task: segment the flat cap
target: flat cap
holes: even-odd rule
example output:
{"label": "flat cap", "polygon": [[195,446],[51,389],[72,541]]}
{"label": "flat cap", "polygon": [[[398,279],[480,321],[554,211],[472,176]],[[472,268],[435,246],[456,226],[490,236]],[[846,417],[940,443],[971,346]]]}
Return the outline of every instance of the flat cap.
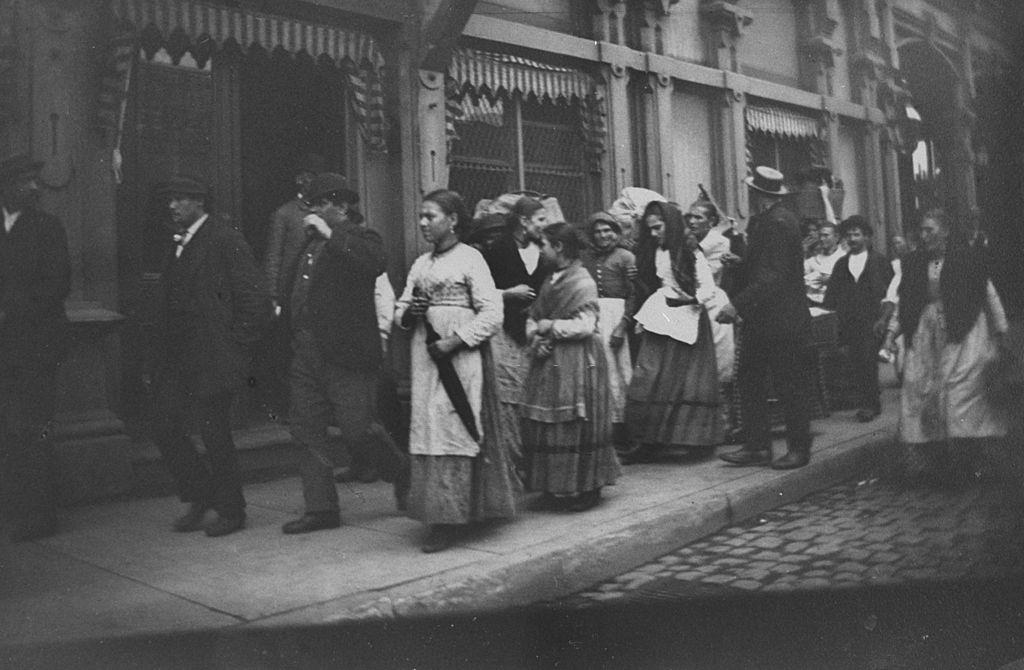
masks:
{"label": "flat cap", "polygon": [[195,196],[205,198],[210,196],[210,188],[203,182],[195,178],[179,175],[172,177],[161,185],[158,190],[159,194],[165,195]]}

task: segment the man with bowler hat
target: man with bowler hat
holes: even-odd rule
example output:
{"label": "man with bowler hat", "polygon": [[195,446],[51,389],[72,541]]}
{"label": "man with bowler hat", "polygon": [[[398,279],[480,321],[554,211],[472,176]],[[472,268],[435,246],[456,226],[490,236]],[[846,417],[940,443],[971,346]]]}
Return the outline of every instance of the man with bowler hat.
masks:
{"label": "man with bowler hat", "polygon": [[[188,511],[173,524],[176,532],[204,531],[213,538],[243,529],[245,517],[241,480],[230,424],[232,399],[249,377],[250,347],[258,340],[269,309],[252,253],[243,236],[226,221],[210,214],[211,197],[207,185],[195,179],[178,175],[162,186],[161,193],[168,198],[170,212],[167,261],[162,276],[163,301],[160,350],[155,378],[155,405],[154,438],[174,479],[182,501],[189,504]],[[202,458],[189,436],[193,421],[197,419],[206,454]],[[216,511],[216,518],[204,524],[208,510]]]}
{"label": "man with bowler hat", "polygon": [[[739,449],[721,454],[720,459],[735,465],[767,465],[780,470],[799,468],[809,463],[811,443],[808,408],[804,395],[809,363],[807,355],[811,319],[804,291],[802,235],[797,217],[784,205],[783,198],[787,193],[782,172],[760,165],[745,181],[749,188],[751,217],[748,227],[748,247],[740,283],[729,304],[722,308],[716,320],[726,323],[741,319],[738,378],[747,443]],[[787,431],[787,454],[771,461],[770,418],[768,400],[768,382],[769,376],[783,404]]]}
{"label": "man with bowler hat", "polygon": [[298,263],[291,296],[294,355],[290,374],[291,407],[289,424],[294,441],[304,448],[299,465],[305,503],[304,515],[283,525],[284,534],[298,534],[339,527],[341,523],[332,459],[327,444],[327,429],[333,418],[344,440],[355,454],[365,451],[365,443],[376,441],[395,459],[402,458],[389,434],[375,419],[375,403],[382,353],[374,297],[376,279],[385,271],[386,263],[382,240],[377,232],[364,225],[356,206],[360,198],[343,175],[327,172],[315,177],[306,196],[311,213],[305,217],[309,238]]}
{"label": "man with bowler hat", "polygon": [[65,350],[67,324],[64,303],[70,289],[70,263],[65,231],[59,219],[38,209],[40,163],[23,154],[0,161],[0,202],[4,221],[0,233],[0,484],[3,494],[0,504],[10,523],[11,540],[21,541],[50,536],[56,531],[53,453],[47,425],[53,416],[57,368]]}

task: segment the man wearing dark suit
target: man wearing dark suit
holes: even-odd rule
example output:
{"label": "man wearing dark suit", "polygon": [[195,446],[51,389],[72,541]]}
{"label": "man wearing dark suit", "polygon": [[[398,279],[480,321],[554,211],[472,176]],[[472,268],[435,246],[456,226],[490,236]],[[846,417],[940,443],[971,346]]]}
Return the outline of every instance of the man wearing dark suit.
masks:
{"label": "man wearing dark suit", "polygon": [[881,342],[881,329],[876,327],[882,315],[882,304],[894,272],[887,259],[873,250],[870,245],[873,229],[865,218],[854,214],[840,224],[840,234],[847,241],[849,252],[835,263],[824,297],[823,307],[837,312],[839,344],[848,350],[850,369],[854,389],[861,401],[856,416],[861,423],[871,421],[881,413],[878,367],[878,353]]}
{"label": "man wearing dark suit", "polygon": [[305,218],[309,238],[299,262],[291,296],[294,357],[292,361],[290,429],[295,442],[305,448],[299,464],[306,510],[302,517],[283,524],[285,534],[298,534],[341,526],[339,503],[327,440],[327,428],[333,418],[347,444],[353,449],[368,441],[378,441],[394,455],[399,451],[387,432],[375,419],[375,402],[382,352],[374,299],[375,283],[386,267],[382,239],[376,231],[359,224],[361,218],[355,209],[359,197],[343,175],[325,172],[313,180],[306,197],[312,213]]}
{"label": "man wearing dark suit", "polygon": [[320,154],[308,153],[302,156],[296,165],[294,175],[295,196],[280,206],[271,216],[266,250],[263,261],[263,271],[272,303],[274,320],[268,333],[268,338],[261,353],[264,360],[261,366],[269,386],[267,397],[275,412],[285,412],[288,406],[288,376],[291,354],[290,299],[292,286],[301,253],[307,241],[306,228],[302,220],[309,212],[303,197],[316,175],[325,171],[325,160]]}
{"label": "man wearing dark suit", "polygon": [[0,486],[3,492],[1,506],[11,522],[11,540],[22,541],[52,535],[56,530],[53,452],[47,436],[54,409],[56,371],[64,353],[67,324],[64,303],[70,289],[70,264],[65,231],[59,219],[36,208],[39,194],[38,175],[42,164],[22,155],[0,162],[0,202],[4,219],[0,234]]}
{"label": "man wearing dark suit", "polygon": [[[805,385],[807,381],[810,316],[804,292],[802,235],[796,216],[781,202],[787,191],[782,172],[759,166],[746,181],[750,191],[752,216],[748,228],[748,246],[741,281],[729,305],[722,308],[717,320],[728,323],[741,318],[741,340],[737,382],[740,391],[747,443],[738,450],[721,454],[720,459],[736,465],[770,465],[775,469],[800,468],[809,462],[811,441]],[[769,375],[784,405],[787,431],[787,453],[772,462],[768,395]]]}
{"label": "man wearing dark suit", "polygon": [[[245,517],[241,480],[230,425],[232,399],[249,377],[249,347],[258,340],[269,309],[251,250],[242,235],[222,219],[209,215],[210,192],[204,183],[185,177],[174,177],[161,190],[168,197],[175,245],[169,252],[162,280],[164,306],[160,331],[162,355],[158,358],[154,394],[156,414],[153,436],[176,483],[181,500],[190,504],[187,513],[174,523],[175,531],[188,532],[202,529],[213,538],[243,529]],[[202,458],[189,437],[193,419],[197,419],[207,456]],[[204,525],[205,512],[213,508],[217,518]]]}

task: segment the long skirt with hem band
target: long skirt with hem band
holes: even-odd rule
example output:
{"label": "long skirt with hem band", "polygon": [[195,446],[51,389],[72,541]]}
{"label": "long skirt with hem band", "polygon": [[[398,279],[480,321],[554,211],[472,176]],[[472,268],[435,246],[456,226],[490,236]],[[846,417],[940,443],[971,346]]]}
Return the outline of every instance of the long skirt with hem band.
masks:
{"label": "long skirt with hem band", "polygon": [[627,394],[626,421],[632,439],[644,444],[708,447],[720,444],[725,440],[718,372],[710,321],[705,310],[699,320],[697,341],[691,345],[676,340],[670,337],[643,331],[635,369]]}
{"label": "long skirt with hem band", "polygon": [[513,518],[516,514],[523,486],[516,474],[510,451],[510,435],[499,427],[500,407],[495,384],[495,363],[489,345],[480,348],[483,360],[483,387],[481,413],[481,438],[480,451],[475,457],[411,455],[411,481],[407,515],[426,524],[465,524],[492,518]]}

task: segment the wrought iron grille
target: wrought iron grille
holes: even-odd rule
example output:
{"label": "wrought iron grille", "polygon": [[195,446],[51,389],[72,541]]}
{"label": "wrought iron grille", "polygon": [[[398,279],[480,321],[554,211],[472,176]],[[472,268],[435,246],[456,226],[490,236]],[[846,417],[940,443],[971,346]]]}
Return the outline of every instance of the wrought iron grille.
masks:
{"label": "wrought iron grille", "polygon": [[[566,219],[570,221],[581,221],[597,200],[595,184],[587,167],[580,124],[580,112],[576,104],[566,105],[532,99],[524,101],[517,97],[506,108],[501,126],[477,121],[456,121],[457,140],[453,143],[449,179],[449,187],[461,193],[471,208],[481,199],[496,197],[502,193],[520,190],[530,190],[557,197]],[[522,138],[522,156],[518,149],[519,132]],[[519,165],[522,164],[523,182],[519,181]]]}

